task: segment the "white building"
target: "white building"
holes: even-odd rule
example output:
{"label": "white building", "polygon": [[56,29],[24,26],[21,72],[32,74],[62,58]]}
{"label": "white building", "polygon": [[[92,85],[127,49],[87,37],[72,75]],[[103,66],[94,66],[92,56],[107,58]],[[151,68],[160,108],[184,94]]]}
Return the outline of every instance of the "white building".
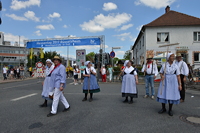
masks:
{"label": "white building", "polygon": [[200,67],[200,18],[198,18],[181,13],[174,11],[170,10],[170,6],[167,6],[165,10],[165,14],[164,14],[158,18],[148,24],[144,25],[141,29],[139,34],[132,48],[134,65],[135,64],[142,65],[146,59],[146,55],[151,55],[156,56],[163,53],[167,51],[167,47],[165,47],[159,48],[160,45],[171,44],[179,43],[178,44],[180,45],[174,45],[169,47],[169,51],[176,54],[177,53],[181,53],[187,63],[190,63],[191,65],[195,65],[195,69],[196,68]]}

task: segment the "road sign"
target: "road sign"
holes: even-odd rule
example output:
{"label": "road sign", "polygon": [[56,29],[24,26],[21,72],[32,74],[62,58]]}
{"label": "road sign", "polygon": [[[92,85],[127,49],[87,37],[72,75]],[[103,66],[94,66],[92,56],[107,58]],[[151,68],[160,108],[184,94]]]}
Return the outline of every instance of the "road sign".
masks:
{"label": "road sign", "polygon": [[41,62],[37,62],[36,65],[37,68],[42,68],[43,67],[43,63]]}
{"label": "road sign", "polygon": [[115,57],[115,52],[113,51],[110,52],[110,57],[113,58]]}
{"label": "road sign", "polygon": [[84,49],[80,49],[82,50],[76,50],[76,65],[81,66],[82,62],[85,62],[86,58],[86,50]]}

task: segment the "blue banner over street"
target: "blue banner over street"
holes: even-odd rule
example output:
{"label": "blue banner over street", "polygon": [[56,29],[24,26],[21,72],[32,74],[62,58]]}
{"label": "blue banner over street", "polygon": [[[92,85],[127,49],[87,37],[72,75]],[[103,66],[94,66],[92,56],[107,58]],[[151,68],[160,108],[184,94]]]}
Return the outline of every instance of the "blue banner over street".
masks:
{"label": "blue banner over street", "polygon": [[90,45],[100,45],[101,43],[100,38],[84,38],[82,39],[68,39],[64,40],[66,39],[61,40],[57,39],[59,40],[54,40],[38,41],[33,41],[27,42],[27,46],[25,47],[30,48],[35,48],[50,47],[55,47],[70,46],[75,46]]}

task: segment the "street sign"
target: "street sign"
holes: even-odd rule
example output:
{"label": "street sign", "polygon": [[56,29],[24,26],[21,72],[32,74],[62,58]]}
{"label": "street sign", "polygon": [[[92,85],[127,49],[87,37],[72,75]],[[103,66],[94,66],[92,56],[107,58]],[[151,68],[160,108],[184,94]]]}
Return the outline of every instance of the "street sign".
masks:
{"label": "street sign", "polygon": [[43,64],[42,62],[37,62],[36,65],[37,68],[42,68]]}
{"label": "street sign", "polygon": [[110,57],[113,58],[115,57],[115,52],[113,51],[110,52]]}
{"label": "street sign", "polygon": [[83,61],[84,63],[86,59],[86,50],[84,49],[80,49],[82,50],[76,50],[76,65],[80,67]]}

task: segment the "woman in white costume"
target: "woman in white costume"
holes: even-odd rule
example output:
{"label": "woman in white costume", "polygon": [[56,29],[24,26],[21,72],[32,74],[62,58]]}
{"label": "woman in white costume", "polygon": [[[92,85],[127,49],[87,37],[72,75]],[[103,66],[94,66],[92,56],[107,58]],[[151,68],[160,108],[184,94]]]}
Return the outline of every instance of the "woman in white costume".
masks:
{"label": "woman in white costume", "polygon": [[133,98],[137,98],[138,97],[136,84],[138,84],[138,78],[136,70],[132,67],[132,62],[128,60],[126,60],[124,64],[125,68],[122,71],[123,75],[124,75],[123,77],[121,90],[122,94],[122,97],[126,97],[126,99],[122,102],[127,103],[128,101],[128,95],[130,98],[130,102],[128,103],[132,104],[133,102]]}
{"label": "woman in white costume", "polygon": [[43,84],[42,98],[46,99],[45,100],[44,103],[39,106],[42,107],[47,107],[47,100],[50,100],[49,96],[49,92],[51,92],[54,90],[52,89],[54,88],[50,87],[50,83],[51,73],[53,71],[54,67],[54,63],[49,59],[47,59],[46,62],[46,76],[44,81]]}
{"label": "woman in white costume", "polygon": [[[180,70],[176,64],[174,62],[175,57],[173,53],[168,53],[167,57],[167,61],[166,63],[162,65],[160,72],[161,80],[160,85],[158,90],[157,101],[161,103],[162,103],[162,109],[157,113],[161,114],[165,112],[166,112],[165,104],[169,104],[169,108],[168,113],[170,116],[173,116],[172,109],[173,104],[179,104],[180,102],[180,90],[182,89],[181,86],[180,74]],[[166,72],[165,70],[166,68]],[[162,83],[163,82],[165,83]]]}

